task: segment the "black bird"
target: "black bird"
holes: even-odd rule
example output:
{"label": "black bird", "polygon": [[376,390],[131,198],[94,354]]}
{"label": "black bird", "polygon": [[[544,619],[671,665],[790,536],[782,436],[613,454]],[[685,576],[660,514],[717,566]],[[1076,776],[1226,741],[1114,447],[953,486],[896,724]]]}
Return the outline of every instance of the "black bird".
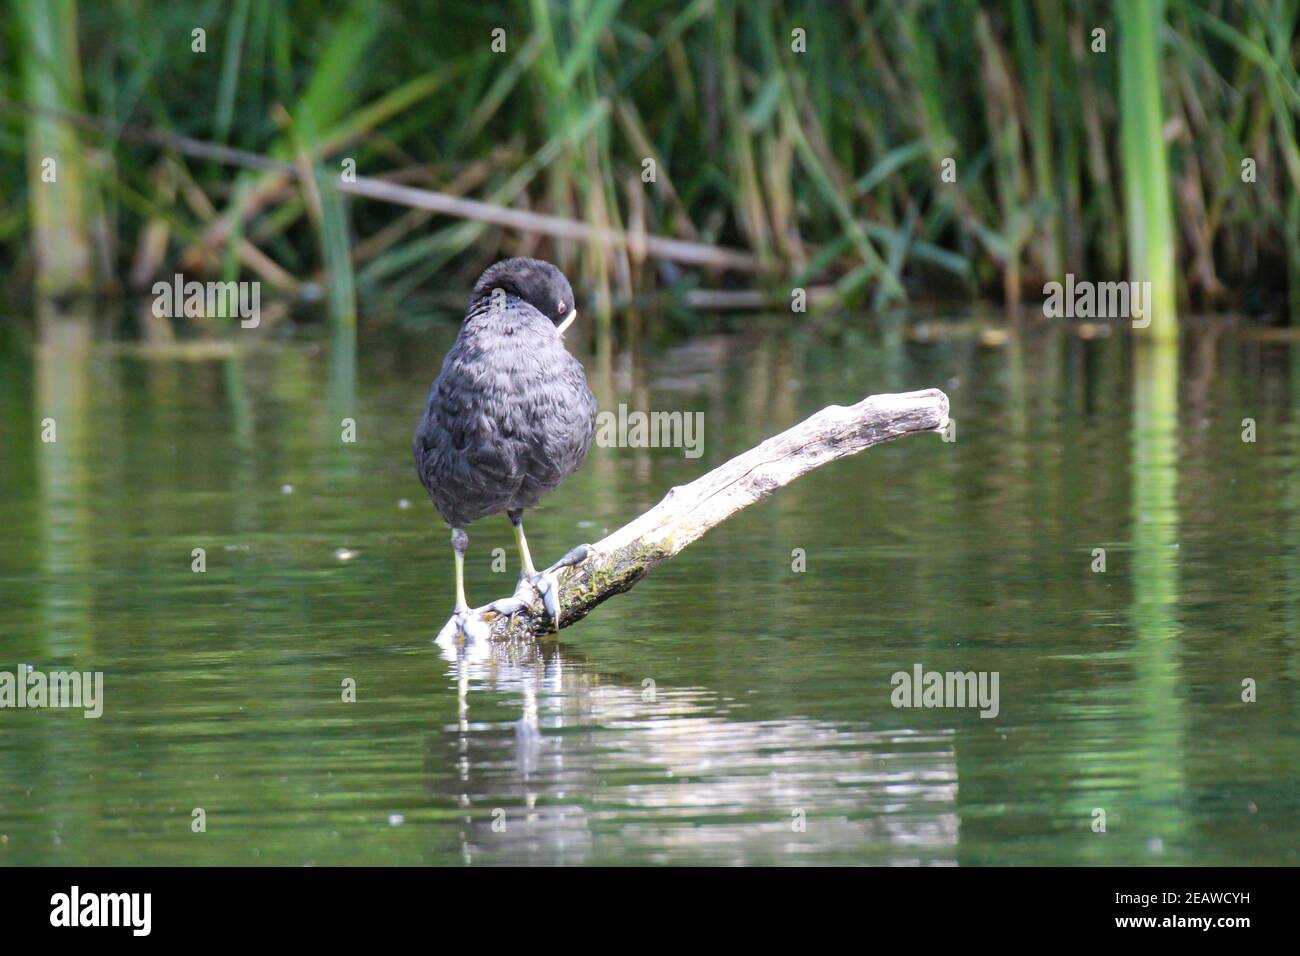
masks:
{"label": "black bird", "polygon": [[495,611],[507,614],[532,601],[528,589],[538,592],[557,629],[559,616],[556,570],[584,559],[587,550],[580,547],[543,573],[534,567],[522,525],[522,515],[582,465],[595,434],[597,407],[580,362],[565,349],[562,333],[577,316],[571,284],[557,267],[540,259],[512,258],[489,266],[475,284],[461,329],[433,384],[412,445],[418,474],[440,515],[452,529],[456,586],[455,612],[443,631],[475,637],[487,634],[487,619],[471,610],[465,598],[463,564],[468,538],[465,528],[474,520],[505,511],[512,522],[523,568],[516,596],[489,606]]}

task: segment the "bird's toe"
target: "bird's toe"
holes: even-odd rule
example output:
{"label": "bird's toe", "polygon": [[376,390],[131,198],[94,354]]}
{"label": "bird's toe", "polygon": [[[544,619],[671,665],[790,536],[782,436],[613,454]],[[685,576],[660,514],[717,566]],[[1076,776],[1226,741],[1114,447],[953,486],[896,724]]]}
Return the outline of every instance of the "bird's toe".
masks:
{"label": "bird's toe", "polygon": [[557,572],[562,569],[575,566],[586,560],[590,555],[593,549],[591,544],[580,544],[572,549],[548,569],[548,573]]}
{"label": "bird's toe", "polygon": [[470,641],[489,640],[491,633],[491,622],[480,609],[458,609],[440,630],[435,643],[443,644],[461,638]]}
{"label": "bird's toe", "polygon": [[540,584],[538,590],[542,598],[545,610],[552,623],[552,630],[558,633],[560,620],[559,583],[558,577],[554,571],[548,570],[539,573]]}
{"label": "bird's toe", "polygon": [[543,610],[552,623],[552,631],[558,631],[560,614],[559,591],[560,590],[558,576],[553,568],[530,574],[522,575],[514,597],[506,600],[517,601],[531,608],[535,608],[537,600],[540,598]]}

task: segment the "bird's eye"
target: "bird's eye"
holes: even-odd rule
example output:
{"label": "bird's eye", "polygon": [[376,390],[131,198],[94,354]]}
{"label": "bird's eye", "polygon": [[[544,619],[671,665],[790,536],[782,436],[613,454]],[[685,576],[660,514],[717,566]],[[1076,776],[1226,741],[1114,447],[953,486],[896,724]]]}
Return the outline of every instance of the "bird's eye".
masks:
{"label": "bird's eye", "polygon": [[566,306],[562,300],[557,307],[557,314],[562,315],[566,313]]}

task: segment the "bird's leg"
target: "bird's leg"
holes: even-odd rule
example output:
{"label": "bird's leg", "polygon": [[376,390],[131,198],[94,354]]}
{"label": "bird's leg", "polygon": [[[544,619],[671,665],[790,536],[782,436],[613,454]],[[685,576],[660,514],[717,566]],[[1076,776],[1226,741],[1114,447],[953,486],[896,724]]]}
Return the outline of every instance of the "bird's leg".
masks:
{"label": "bird's leg", "polygon": [[519,585],[512,600],[533,604],[533,592],[542,599],[543,608],[551,620],[553,632],[559,630],[560,613],[558,572],[564,568],[574,566],[587,558],[591,547],[583,544],[575,548],[553,565],[542,571],[537,571],[533,564],[522,525],[522,510],[508,511],[519,549],[522,567]]}
{"label": "bird's leg", "polygon": [[553,574],[549,575],[545,572],[538,572],[532,560],[522,523],[523,510],[512,510],[507,512],[512,525],[521,561],[521,575],[513,600],[522,604],[533,605],[534,595],[541,598],[544,609],[551,618],[554,630],[558,630],[559,609],[558,598],[558,583]]}
{"label": "bird's leg", "polygon": [[452,533],[452,540],[454,555],[456,599],[455,609],[456,613],[465,613],[470,609],[466,598],[464,584],[464,557],[467,550],[468,540],[467,534],[462,528],[453,528]]}
{"label": "bird's leg", "polygon": [[490,634],[490,624],[480,613],[470,608],[466,599],[464,584],[464,558],[468,544],[468,534],[461,528],[453,528],[451,537],[454,554],[456,597],[454,613],[439,633],[438,640],[442,641],[460,634],[470,639],[486,639]]}
{"label": "bird's leg", "polygon": [[535,576],[537,572],[532,560],[522,523],[522,510],[508,511],[512,525],[521,561],[522,575],[529,577]]}
{"label": "bird's leg", "polygon": [[545,613],[550,619],[553,631],[558,631],[560,614],[558,571],[585,561],[591,550],[591,545],[579,545],[546,570],[538,571],[533,564],[522,526],[522,512],[510,512],[523,567],[518,586],[513,596],[497,600],[481,608],[470,608],[465,598],[463,579],[463,560],[468,541],[463,529],[453,529],[452,540],[456,565],[456,610],[438,636],[438,643],[445,644],[462,635],[473,640],[490,638],[492,623],[498,615],[512,617],[521,610],[534,608],[540,596]]}

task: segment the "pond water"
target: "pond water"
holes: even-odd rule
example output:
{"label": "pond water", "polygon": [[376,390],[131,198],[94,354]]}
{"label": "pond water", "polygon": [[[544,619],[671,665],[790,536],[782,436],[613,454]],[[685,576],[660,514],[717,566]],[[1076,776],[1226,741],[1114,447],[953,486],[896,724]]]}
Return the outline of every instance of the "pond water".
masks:
{"label": "pond water", "polygon": [[[102,671],[102,717],[71,710],[0,709],[0,864],[509,864],[514,863],[1295,864],[1300,850],[1300,470],[1297,466],[1300,351],[1287,341],[1219,322],[1190,324],[1179,356],[1145,353],[1120,334],[1089,339],[1038,323],[1022,329],[911,319],[799,332],[754,318],[712,335],[658,341],[583,360],[602,407],[704,413],[702,455],[675,448],[602,448],[526,522],[539,564],[621,525],[685,482],[828,404],[936,385],[950,394],[957,440],[914,435],[819,469],[735,517],[556,639],[524,647],[441,647],[432,642],[453,603],[449,537],[413,474],[409,439],[454,326],[362,336],[354,373],[324,345],[295,340],[236,352],[149,357],[58,322],[39,346],[9,334],[0,357],[0,671]],[[895,707],[895,674],[922,671],[998,674],[996,716],[972,707]],[[476,605],[511,592],[518,569],[508,522],[502,516],[471,525],[466,587]],[[355,420],[355,442],[343,442],[343,418]]]}

